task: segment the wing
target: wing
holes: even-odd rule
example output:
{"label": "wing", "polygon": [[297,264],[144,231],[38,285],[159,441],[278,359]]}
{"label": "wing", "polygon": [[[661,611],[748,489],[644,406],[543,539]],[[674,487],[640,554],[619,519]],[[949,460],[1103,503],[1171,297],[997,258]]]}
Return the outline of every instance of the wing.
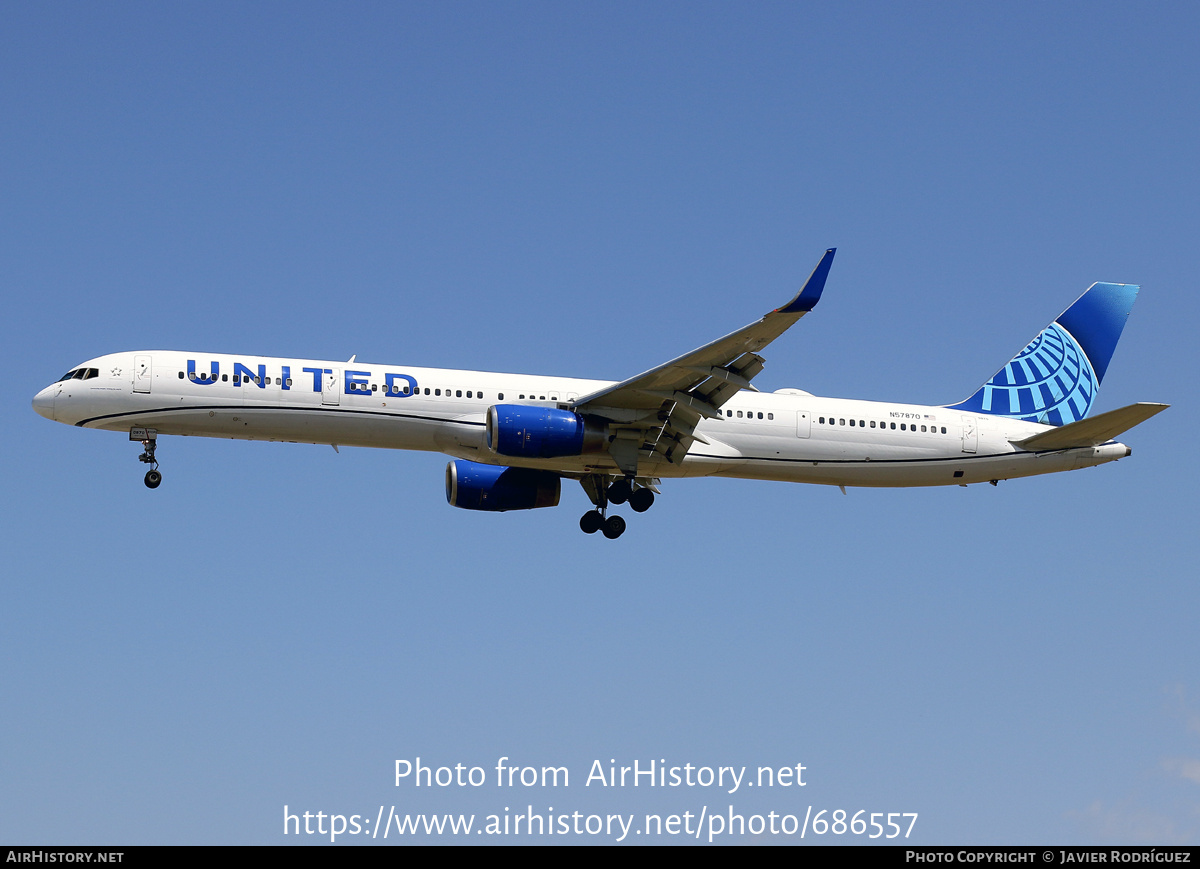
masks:
{"label": "wing", "polygon": [[636,475],[637,455],[643,449],[656,450],[673,463],[681,463],[694,440],[704,440],[694,433],[700,419],[721,417],[720,407],[741,389],[753,389],[750,382],[764,367],[764,359],[757,354],[813,308],[820,299],[836,249],[827,250],[802,288],[790,302],[739,330],[680,357],[627,380],[578,399],[572,406],[577,412],[609,419],[614,436],[608,451],[625,474]]}

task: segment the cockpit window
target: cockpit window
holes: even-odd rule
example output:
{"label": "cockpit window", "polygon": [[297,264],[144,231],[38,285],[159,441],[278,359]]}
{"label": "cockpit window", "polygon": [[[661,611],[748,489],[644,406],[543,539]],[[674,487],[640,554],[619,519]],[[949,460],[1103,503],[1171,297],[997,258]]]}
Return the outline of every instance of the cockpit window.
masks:
{"label": "cockpit window", "polygon": [[83,379],[92,379],[98,377],[99,373],[98,369],[93,368],[89,368],[86,373]]}
{"label": "cockpit window", "polygon": [[87,373],[87,369],[81,369],[76,370],[72,378],[73,379],[84,379]]}
{"label": "cockpit window", "polygon": [[83,369],[73,369],[61,377],[58,382],[60,382],[71,379],[78,373]]}

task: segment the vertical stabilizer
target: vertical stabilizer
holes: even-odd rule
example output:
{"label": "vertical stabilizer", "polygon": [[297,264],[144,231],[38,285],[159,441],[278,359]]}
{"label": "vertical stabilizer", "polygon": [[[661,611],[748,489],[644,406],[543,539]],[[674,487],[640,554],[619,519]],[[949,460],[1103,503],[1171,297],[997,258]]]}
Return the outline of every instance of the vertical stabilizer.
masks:
{"label": "vertical stabilizer", "polygon": [[957,410],[1015,418],[1054,425],[1062,425],[1083,419],[1091,408],[1139,289],[1131,284],[1095,283],[1061,315],[1041,332],[1015,357],[965,401],[947,407]]}

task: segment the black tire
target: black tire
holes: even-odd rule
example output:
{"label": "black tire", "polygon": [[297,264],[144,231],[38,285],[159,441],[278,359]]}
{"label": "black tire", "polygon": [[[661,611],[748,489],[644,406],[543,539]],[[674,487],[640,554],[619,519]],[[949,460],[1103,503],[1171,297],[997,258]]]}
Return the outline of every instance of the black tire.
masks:
{"label": "black tire", "polygon": [[582,531],[588,534],[592,534],[599,530],[603,524],[604,520],[599,511],[594,510],[586,513],[581,517],[579,524]]}
{"label": "black tire", "polygon": [[623,518],[617,515],[613,515],[606,519],[603,526],[603,533],[606,538],[611,539],[615,539],[622,535],[626,529],[626,524]]}
{"label": "black tire", "polygon": [[608,489],[607,496],[610,503],[619,505],[628,501],[632,493],[631,485],[627,479],[620,479],[613,483]]}
{"label": "black tire", "polygon": [[162,476],[160,472],[156,470],[150,470],[145,475],[144,482],[147,487],[151,489],[155,489],[161,484]]}
{"label": "black tire", "polygon": [[655,499],[653,491],[648,488],[640,488],[631,495],[629,501],[630,505],[633,510],[638,513],[646,512],[653,504]]}

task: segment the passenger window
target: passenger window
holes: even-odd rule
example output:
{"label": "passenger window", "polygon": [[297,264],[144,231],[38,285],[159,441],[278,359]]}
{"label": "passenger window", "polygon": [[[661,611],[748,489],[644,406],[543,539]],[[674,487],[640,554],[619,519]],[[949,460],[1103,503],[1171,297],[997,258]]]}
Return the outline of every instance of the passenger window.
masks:
{"label": "passenger window", "polygon": [[941,427],[940,431],[942,434],[946,434],[947,432],[945,427]]}
{"label": "passenger window", "polygon": [[[281,378],[277,377],[276,379],[275,377],[275,385],[279,386],[283,384]],[[374,390],[374,385],[373,388]]]}
{"label": "passenger window", "polygon": [[839,418],[839,424],[844,425],[845,425],[845,419],[843,418]]}
{"label": "passenger window", "polygon": [[178,374],[178,378],[180,379],[184,379],[184,372],[180,371]]}
{"label": "passenger window", "polygon": [[456,390],[456,397],[462,397],[462,390]]}
{"label": "passenger window", "polygon": [[737,417],[739,418],[743,418],[743,412],[739,410],[738,412],[737,410]]}
{"label": "passenger window", "polygon": [[757,418],[759,419],[763,419],[763,414],[762,412],[758,412],[757,414]]}
{"label": "passenger window", "polygon": [[873,429],[876,428],[876,421],[871,421],[870,423],[870,427]]}
{"label": "passenger window", "polygon": [[504,395],[503,393],[499,393],[498,396],[498,400],[504,400]]}
{"label": "passenger window", "polygon": [[854,427],[855,425],[856,424],[854,419],[851,419],[849,423],[851,427]]}
{"label": "passenger window", "polygon": [[733,411],[731,410],[727,410],[726,412],[726,416],[728,417],[732,417],[733,415]]}
{"label": "passenger window", "polygon": [[767,416],[768,420],[773,420],[773,413],[768,413]]}

